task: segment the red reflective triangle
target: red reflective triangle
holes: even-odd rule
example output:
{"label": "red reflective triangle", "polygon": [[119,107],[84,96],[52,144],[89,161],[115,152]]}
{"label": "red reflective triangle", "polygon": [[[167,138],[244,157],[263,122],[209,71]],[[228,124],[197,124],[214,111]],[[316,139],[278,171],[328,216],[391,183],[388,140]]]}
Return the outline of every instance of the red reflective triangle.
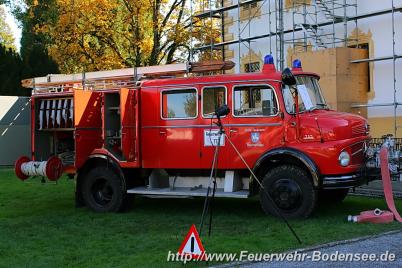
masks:
{"label": "red reflective triangle", "polygon": [[204,260],[205,256],[205,250],[200,239],[198,232],[196,229],[195,225],[193,224],[184,239],[178,251],[179,255],[185,255],[189,254],[191,255],[193,259]]}

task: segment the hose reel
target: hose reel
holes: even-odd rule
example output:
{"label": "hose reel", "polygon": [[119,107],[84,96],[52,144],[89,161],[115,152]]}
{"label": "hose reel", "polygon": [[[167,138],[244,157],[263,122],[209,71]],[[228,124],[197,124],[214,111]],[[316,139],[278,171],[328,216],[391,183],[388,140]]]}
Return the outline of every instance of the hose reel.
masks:
{"label": "hose reel", "polygon": [[63,172],[63,165],[61,160],[56,156],[52,156],[46,161],[31,161],[29,157],[23,156],[16,161],[15,167],[15,171],[18,178],[24,181],[30,177],[34,176],[38,176],[47,177],[50,181],[54,181],[58,180],[61,176]]}

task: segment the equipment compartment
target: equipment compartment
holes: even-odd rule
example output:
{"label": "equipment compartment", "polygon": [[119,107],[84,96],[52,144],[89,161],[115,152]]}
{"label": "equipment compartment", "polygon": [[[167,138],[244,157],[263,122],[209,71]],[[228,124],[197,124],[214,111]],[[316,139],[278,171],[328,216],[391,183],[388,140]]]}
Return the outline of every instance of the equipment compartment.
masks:
{"label": "equipment compartment", "polygon": [[64,166],[70,166],[74,165],[74,153],[75,155],[73,116],[74,103],[72,97],[66,97],[62,98],[43,98],[35,100],[35,109],[34,142],[33,141],[35,161],[44,161],[48,159],[52,156],[57,156],[61,159]]}
{"label": "equipment compartment", "polygon": [[123,158],[121,144],[122,133],[121,132],[121,121],[120,117],[121,113],[120,108],[120,93],[105,93],[104,110],[104,114],[105,148],[118,158],[121,159]]}

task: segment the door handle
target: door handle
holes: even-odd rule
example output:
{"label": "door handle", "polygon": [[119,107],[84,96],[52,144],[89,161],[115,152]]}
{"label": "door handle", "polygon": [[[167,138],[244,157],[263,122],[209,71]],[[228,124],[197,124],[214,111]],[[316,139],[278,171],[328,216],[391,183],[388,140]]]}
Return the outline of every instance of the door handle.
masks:
{"label": "door handle", "polygon": [[237,132],[238,134],[238,129],[236,128],[230,128],[229,132],[231,137],[235,135]]}
{"label": "door handle", "polygon": [[159,130],[160,135],[167,135],[167,131],[165,131],[161,130],[160,132]]}

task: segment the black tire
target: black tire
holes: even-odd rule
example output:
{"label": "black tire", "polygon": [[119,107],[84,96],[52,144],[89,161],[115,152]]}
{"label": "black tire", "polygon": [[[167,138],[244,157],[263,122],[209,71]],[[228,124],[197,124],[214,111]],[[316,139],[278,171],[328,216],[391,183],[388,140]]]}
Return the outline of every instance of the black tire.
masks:
{"label": "black tire", "polygon": [[87,207],[96,212],[116,212],[120,211],[124,208],[126,196],[124,181],[118,173],[107,167],[100,166],[92,169],[87,173],[83,179],[82,189],[82,196]]}
{"label": "black tire", "polygon": [[271,200],[261,188],[260,190],[260,200],[262,208],[266,214],[270,214],[276,216],[280,216],[277,210],[286,218],[308,218],[312,213],[316,205],[317,197],[317,192],[313,184],[311,179],[305,171],[297,166],[289,165],[281,165],[267,172],[263,179],[262,183],[265,189],[270,194]]}
{"label": "black tire", "polygon": [[349,188],[344,188],[346,189],[323,189],[319,190],[319,198],[318,196],[319,202],[328,203],[335,203],[333,204],[341,203],[346,197],[349,191]]}

